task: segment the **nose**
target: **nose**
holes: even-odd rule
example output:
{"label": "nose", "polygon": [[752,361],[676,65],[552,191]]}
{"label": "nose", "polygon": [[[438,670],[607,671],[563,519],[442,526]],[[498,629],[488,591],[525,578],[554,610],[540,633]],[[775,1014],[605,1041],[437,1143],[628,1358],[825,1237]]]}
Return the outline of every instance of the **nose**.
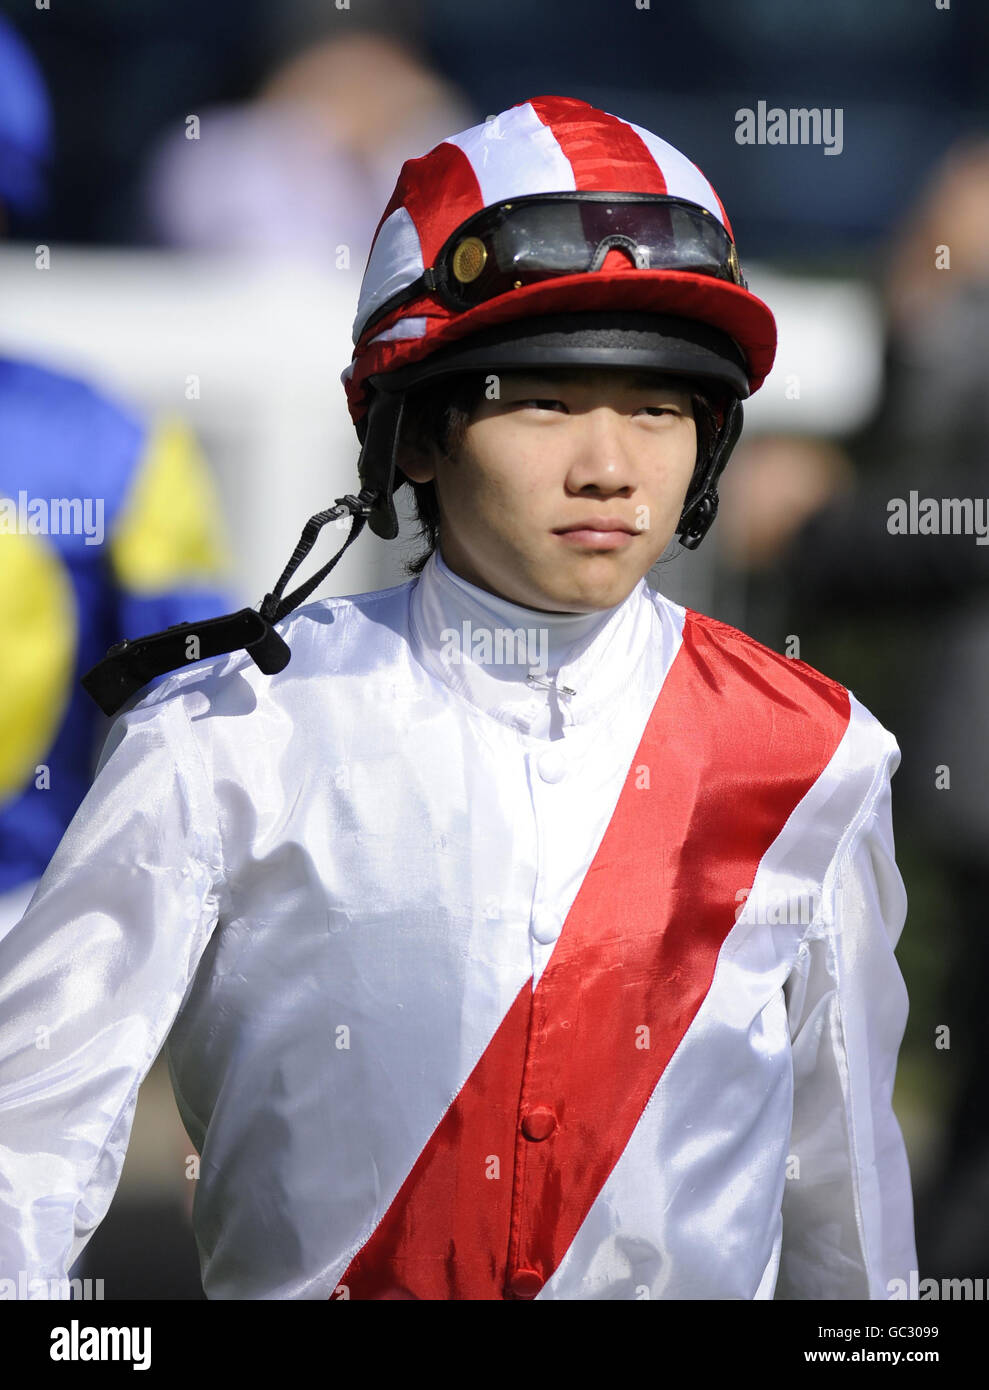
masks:
{"label": "nose", "polygon": [[627,435],[628,420],[610,407],[602,406],[578,412],[571,417],[572,454],[567,476],[567,485],[572,492],[580,494],[590,489],[603,495],[630,495],[636,484],[635,465]]}

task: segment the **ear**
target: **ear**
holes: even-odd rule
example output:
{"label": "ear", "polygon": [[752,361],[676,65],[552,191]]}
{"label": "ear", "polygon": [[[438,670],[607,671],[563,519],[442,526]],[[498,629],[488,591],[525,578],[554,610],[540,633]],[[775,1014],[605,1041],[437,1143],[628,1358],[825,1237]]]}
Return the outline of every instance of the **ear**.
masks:
{"label": "ear", "polygon": [[436,459],[438,452],[435,443],[417,438],[411,434],[402,435],[396,464],[411,481],[422,483],[434,480],[436,475]]}
{"label": "ear", "polygon": [[420,483],[431,481],[435,478],[436,470],[434,465],[427,462],[421,451],[414,452],[407,446],[403,446],[401,461],[398,465],[403,473],[413,482]]}

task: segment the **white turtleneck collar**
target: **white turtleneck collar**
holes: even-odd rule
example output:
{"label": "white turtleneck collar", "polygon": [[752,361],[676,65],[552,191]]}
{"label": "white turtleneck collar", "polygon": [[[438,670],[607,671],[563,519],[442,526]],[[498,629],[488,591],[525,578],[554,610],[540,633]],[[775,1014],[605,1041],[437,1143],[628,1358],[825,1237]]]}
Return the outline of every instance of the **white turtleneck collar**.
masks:
{"label": "white turtleneck collar", "polygon": [[644,579],[617,607],[587,614],[546,612],[519,605],[474,585],[452,571],[437,550],[429,559],[413,591],[411,606],[412,634],[417,656],[424,666],[471,703],[523,733],[540,738],[560,738],[569,728],[597,717],[627,682],[649,643],[655,617]]}

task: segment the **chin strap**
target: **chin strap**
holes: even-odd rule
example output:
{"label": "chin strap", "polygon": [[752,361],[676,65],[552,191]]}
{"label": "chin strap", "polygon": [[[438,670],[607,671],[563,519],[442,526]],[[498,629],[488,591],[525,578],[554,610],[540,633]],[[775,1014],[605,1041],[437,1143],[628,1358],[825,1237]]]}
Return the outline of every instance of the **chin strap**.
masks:
{"label": "chin strap", "polygon": [[717,482],[726,465],[741,432],[743,421],[742,403],[735,398],[730,404],[705,474],[698,487],[695,497],[684,506],[676,533],[685,549],[693,550],[698,547],[715,519],[719,503]]}
{"label": "chin strap", "polygon": [[[362,529],[380,495],[376,490],[365,489],[336,500],[335,506],[310,518],[291,557],[274,589],[263,598],[258,610],[250,608],[197,623],[181,623],[154,634],[118,643],[110,648],[106,657],[81,677],[81,685],[106,715],[115,715],[127,700],[151,680],[191,663],[244,649],[264,674],[275,675],[286,667],[291,655],[289,647],[272,625],[302,603],[330,572]],[[349,536],[335,556],[312,577],[283,599],[284,588],[310,551],[325,524],[352,513],[353,522]]]}
{"label": "chin strap", "polygon": [[[700,544],[716,517],[719,503],[719,498],[716,488],[711,488],[704,491],[690,507],[690,525],[686,526],[682,516],[681,523],[682,530],[678,532],[683,548],[694,551]],[[685,509],[684,518],[689,513]]]}
{"label": "chin strap", "polygon": [[[335,501],[337,505],[310,518],[291,557],[273,590],[265,596],[260,606],[260,615],[270,623],[278,621],[292,611],[311,594],[333,568],[353,541],[357,538],[380,498],[377,490],[364,488],[357,495],[349,494]],[[322,528],[331,521],[347,515],[352,512],[354,519],[349,536],[335,556],[321,569],[286,598],[282,597],[285,586],[312,548]]]}

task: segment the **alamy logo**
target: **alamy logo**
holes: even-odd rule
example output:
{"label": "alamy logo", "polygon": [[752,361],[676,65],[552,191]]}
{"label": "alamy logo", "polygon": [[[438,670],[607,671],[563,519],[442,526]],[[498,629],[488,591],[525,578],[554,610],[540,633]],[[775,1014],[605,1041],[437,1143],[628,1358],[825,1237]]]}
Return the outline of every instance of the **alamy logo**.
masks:
{"label": "alamy logo", "polygon": [[989,498],[920,498],[917,490],[911,490],[908,499],[894,498],[887,503],[888,516],[887,527],[889,534],[936,535],[975,535],[977,545],[989,544]]}
{"label": "alamy logo", "polygon": [[985,1300],[987,1282],[983,1277],[969,1278],[920,1278],[918,1269],[910,1269],[909,1280],[898,1278],[890,1279],[886,1285],[889,1301],[904,1300],[919,1301],[936,1300]]}
{"label": "alamy logo", "polygon": [[20,490],[16,500],[0,496],[0,535],[13,533],[43,535],[81,535],[86,545],[101,545],[104,539],[104,498],[48,498],[30,497],[25,490]]}
{"label": "alamy logo", "polygon": [[78,1277],[29,1278],[26,1270],[17,1270],[17,1279],[0,1277],[0,1300],[14,1299],[21,1300],[104,1300],[104,1280]]}
{"label": "alamy logo", "polygon": [[736,125],[735,138],[738,144],[783,145],[824,145],[824,155],[839,155],[843,148],[843,108],[768,108],[765,100],[759,100],[756,109],[742,107],[735,112]]}
{"label": "alamy logo", "polygon": [[441,633],[441,652],[453,665],[468,661],[481,665],[514,665],[525,666],[538,673],[546,673],[548,636],[546,629],[512,629],[504,627],[473,627],[469,620],[464,619],[459,629],[446,627]]}
{"label": "alamy logo", "polygon": [[812,925],[817,918],[821,905],[820,894],[816,889],[809,892],[792,891],[782,888],[759,886],[753,891],[747,888],[737,890],[735,896],[736,905],[735,916],[737,922],[744,912],[747,922],[767,925]]}
{"label": "alamy logo", "polygon": [[73,1320],[67,1325],[52,1328],[50,1358],[56,1361],[132,1361],[134,1370],[147,1370],[151,1363],[151,1327],[80,1326],[79,1320]]}

